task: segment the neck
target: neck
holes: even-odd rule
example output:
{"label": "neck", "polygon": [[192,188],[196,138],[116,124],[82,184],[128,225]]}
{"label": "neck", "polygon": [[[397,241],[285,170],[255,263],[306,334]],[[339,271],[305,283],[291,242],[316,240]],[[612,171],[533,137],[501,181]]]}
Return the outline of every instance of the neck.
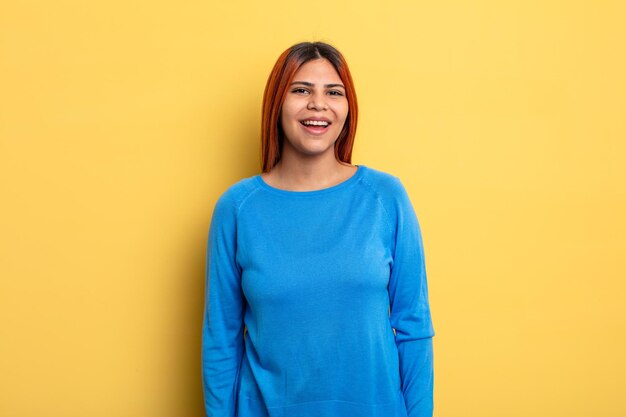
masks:
{"label": "neck", "polygon": [[289,189],[303,191],[323,188],[331,186],[345,179],[347,169],[352,172],[353,168],[351,164],[346,163],[336,160],[334,153],[328,153],[323,156],[319,155],[315,157],[307,157],[286,152],[282,156],[278,164],[272,169],[272,173],[275,177],[276,181]]}

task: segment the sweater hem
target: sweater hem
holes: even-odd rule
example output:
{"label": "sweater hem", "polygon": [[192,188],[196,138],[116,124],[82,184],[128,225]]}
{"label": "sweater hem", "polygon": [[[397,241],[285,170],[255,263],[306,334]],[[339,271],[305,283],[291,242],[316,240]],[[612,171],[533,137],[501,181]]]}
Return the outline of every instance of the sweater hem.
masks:
{"label": "sweater hem", "polygon": [[400,391],[395,400],[386,403],[372,404],[354,402],[342,400],[323,400],[291,404],[283,406],[266,406],[263,401],[259,401],[239,394],[238,409],[237,417],[407,417],[407,413],[403,395]]}

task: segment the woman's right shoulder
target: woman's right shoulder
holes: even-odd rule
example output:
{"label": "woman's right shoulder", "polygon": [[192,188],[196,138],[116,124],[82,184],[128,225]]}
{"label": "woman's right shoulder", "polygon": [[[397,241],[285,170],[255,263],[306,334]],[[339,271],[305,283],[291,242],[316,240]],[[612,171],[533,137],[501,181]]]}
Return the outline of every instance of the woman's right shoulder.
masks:
{"label": "woman's right shoulder", "polygon": [[221,194],[216,203],[216,210],[218,207],[223,209],[230,208],[237,211],[246,199],[258,189],[258,184],[255,176],[246,177],[238,181],[230,186]]}

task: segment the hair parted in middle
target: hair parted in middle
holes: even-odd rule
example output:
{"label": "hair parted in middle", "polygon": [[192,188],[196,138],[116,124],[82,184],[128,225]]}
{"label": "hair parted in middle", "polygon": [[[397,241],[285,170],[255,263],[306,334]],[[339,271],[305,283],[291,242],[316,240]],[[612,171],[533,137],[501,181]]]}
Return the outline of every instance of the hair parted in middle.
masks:
{"label": "hair parted in middle", "polygon": [[284,138],[284,134],[280,121],[280,115],[287,92],[296,72],[304,64],[315,59],[326,59],[333,65],[345,87],[349,110],[344,126],[335,143],[334,148],[335,156],[338,161],[351,163],[351,157],[358,119],[358,108],[354,84],[346,61],[341,53],[335,47],[323,42],[304,42],[293,45],[282,53],[275,64],[268,79],[264,92],[262,112],[261,153],[262,172],[268,172],[279,162]]}

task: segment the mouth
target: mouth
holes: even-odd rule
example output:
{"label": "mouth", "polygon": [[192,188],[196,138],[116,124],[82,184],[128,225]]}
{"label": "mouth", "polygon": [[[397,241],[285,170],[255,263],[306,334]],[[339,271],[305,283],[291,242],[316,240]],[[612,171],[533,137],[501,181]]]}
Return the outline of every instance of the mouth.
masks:
{"label": "mouth", "polygon": [[307,131],[314,134],[320,134],[326,132],[328,128],[332,123],[329,120],[323,119],[310,118],[312,119],[306,119],[299,122],[305,129]]}

